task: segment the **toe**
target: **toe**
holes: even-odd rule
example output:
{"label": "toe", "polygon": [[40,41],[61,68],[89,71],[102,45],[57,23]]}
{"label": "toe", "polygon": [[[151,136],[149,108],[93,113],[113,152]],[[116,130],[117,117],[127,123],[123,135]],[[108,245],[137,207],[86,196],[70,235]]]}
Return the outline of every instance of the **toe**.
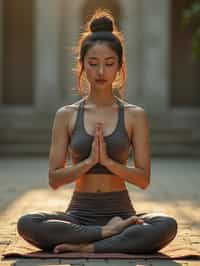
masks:
{"label": "toe", "polygon": [[140,219],[139,219],[135,222],[138,224],[143,224],[144,222],[144,220]]}
{"label": "toe", "polygon": [[59,244],[61,245],[57,245],[54,249],[54,253],[61,253],[67,251],[67,249],[66,244]]}

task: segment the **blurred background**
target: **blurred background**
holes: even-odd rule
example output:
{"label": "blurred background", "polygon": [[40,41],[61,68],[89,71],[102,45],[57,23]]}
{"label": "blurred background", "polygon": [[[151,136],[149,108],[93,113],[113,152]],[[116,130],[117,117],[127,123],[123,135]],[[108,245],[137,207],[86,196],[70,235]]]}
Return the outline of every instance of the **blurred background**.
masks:
{"label": "blurred background", "polygon": [[[37,210],[50,211],[62,211],[66,209],[72,195],[75,182],[67,184],[57,191],[51,189],[48,180],[48,159],[51,137],[51,131],[56,110],[63,105],[71,104],[81,98],[76,89],[75,76],[72,70],[75,66],[75,58],[73,50],[77,43],[84,24],[93,13],[95,9],[100,7],[111,10],[121,31],[124,35],[128,70],[128,77],[126,91],[126,99],[129,103],[138,105],[144,108],[148,116],[149,122],[152,159],[151,164],[151,185],[145,192],[132,184],[126,182],[132,202],[137,212],[163,212],[173,216],[177,219],[179,226],[179,238],[181,245],[189,243],[190,247],[200,250],[199,202],[200,172],[200,0],[43,0],[0,0],[0,222],[1,226],[0,235],[0,252],[16,237],[16,221],[23,213]],[[134,161],[130,158],[130,164]]]}
{"label": "blurred background", "polygon": [[75,58],[72,49],[77,43],[85,21],[90,17],[96,8],[101,7],[111,10],[125,39],[128,73],[126,96],[128,102],[141,106],[146,110],[149,120],[152,156],[200,156],[200,51],[199,47],[200,33],[200,1],[188,0],[77,0],[0,0],[0,156],[48,156],[52,124],[56,110],[63,105],[70,104],[81,98],[76,90],[75,77],[72,70],[75,65]]}

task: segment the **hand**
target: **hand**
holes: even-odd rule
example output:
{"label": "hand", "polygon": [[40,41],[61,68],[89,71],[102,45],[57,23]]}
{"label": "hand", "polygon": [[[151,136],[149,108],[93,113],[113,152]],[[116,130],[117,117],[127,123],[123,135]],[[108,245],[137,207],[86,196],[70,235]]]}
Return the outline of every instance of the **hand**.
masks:
{"label": "hand", "polygon": [[108,155],[107,154],[106,141],[105,143],[103,132],[103,124],[101,123],[97,123],[97,132],[96,132],[98,140],[99,146],[99,162],[103,165],[107,164],[106,163],[109,159]]}
{"label": "hand", "polygon": [[94,139],[92,143],[91,153],[90,154],[89,158],[92,164],[93,165],[94,165],[99,162],[99,146],[98,131],[98,125],[96,125]]}
{"label": "hand", "polygon": [[103,132],[103,127],[102,123],[97,123],[96,126],[95,131],[94,140],[92,144],[92,147],[90,157],[89,157],[92,163],[93,164],[100,163],[103,165],[106,163],[109,158],[106,151],[106,143],[104,139]]}

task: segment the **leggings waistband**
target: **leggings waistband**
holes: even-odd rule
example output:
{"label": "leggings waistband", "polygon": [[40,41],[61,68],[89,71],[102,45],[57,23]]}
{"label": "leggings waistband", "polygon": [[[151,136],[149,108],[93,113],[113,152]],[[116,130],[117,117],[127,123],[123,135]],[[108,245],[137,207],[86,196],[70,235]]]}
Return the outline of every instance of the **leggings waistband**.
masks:
{"label": "leggings waistband", "polygon": [[74,210],[81,211],[86,210],[90,212],[91,213],[100,214],[104,214],[121,213],[119,212],[126,213],[135,213],[135,209],[133,207],[127,190],[122,190],[124,191],[101,192],[82,192],[74,191],[69,205],[67,211],[70,210]]}

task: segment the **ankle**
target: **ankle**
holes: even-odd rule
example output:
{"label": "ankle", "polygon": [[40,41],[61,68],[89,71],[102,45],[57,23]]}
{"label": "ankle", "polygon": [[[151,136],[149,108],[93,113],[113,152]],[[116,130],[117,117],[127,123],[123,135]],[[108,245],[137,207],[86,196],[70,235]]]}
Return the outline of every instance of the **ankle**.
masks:
{"label": "ankle", "polygon": [[117,233],[114,227],[110,225],[104,225],[106,226],[102,226],[102,238],[110,237],[111,236]]}
{"label": "ankle", "polygon": [[92,244],[84,244],[83,246],[82,244],[80,251],[83,252],[90,253],[94,253],[94,245]]}

